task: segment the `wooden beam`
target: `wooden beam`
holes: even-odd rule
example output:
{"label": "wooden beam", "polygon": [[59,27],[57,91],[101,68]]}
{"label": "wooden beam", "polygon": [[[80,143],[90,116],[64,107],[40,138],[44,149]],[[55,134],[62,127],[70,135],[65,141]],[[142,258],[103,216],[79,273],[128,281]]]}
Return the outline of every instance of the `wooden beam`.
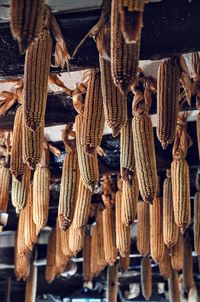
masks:
{"label": "wooden beam", "polygon": [[[199,16],[200,6],[200,2],[197,0],[190,1],[186,0],[164,0],[160,2],[150,3],[146,6],[144,17],[144,26],[142,34],[140,60],[156,59],[189,52],[200,50],[200,42],[199,38],[200,26],[200,20]],[[57,13],[56,17],[60,25],[70,53],[71,54],[79,42],[99,19],[100,13],[100,9],[81,12],[65,13]],[[23,74],[24,57],[19,55],[18,47],[10,32],[9,23],[0,25],[0,50],[1,54],[0,69],[0,77],[3,78],[22,76]],[[75,58],[70,60],[70,70],[78,70],[98,66],[98,55],[94,40],[88,38],[79,50]],[[51,68],[54,72],[62,70]]]}

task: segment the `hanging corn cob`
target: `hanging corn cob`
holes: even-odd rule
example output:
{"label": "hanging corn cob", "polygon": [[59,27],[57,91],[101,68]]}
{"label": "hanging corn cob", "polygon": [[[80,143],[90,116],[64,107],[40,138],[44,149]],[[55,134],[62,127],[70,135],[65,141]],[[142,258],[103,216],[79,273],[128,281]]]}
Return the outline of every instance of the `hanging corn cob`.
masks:
{"label": "hanging corn cob", "polygon": [[176,135],[173,148],[173,161],[171,165],[172,188],[173,196],[173,202],[174,214],[175,222],[183,233],[190,223],[191,208],[190,210],[190,186],[189,169],[188,164],[185,159],[186,155],[187,155],[187,151],[191,144],[190,138],[186,131],[186,116],[184,113],[184,117],[178,119],[176,131]]}
{"label": "hanging corn cob", "polygon": [[117,136],[120,130],[125,123],[127,119],[127,101],[126,97],[123,96],[113,82],[111,72],[111,67],[110,62],[105,61],[103,58],[99,57],[100,68],[101,72],[101,83],[103,99],[103,103],[106,122],[111,129],[112,130],[112,134],[114,137]]}
{"label": "hanging corn cob", "polygon": [[78,160],[80,172],[80,175],[85,186],[92,192],[99,178],[99,174],[98,165],[97,155],[96,151],[91,155],[89,155],[85,153],[82,145],[81,144],[82,129],[83,123],[82,115],[78,115],[75,120],[76,130],[76,138],[77,146]]}
{"label": "hanging corn cob", "polygon": [[108,266],[107,273],[107,281],[108,285],[107,292],[107,300],[110,302],[116,302],[117,300],[118,286],[117,281],[118,283],[118,265],[116,262],[112,267]]}
{"label": "hanging corn cob", "polygon": [[16,180],[21,181],[24,173],[24,166],[22,152],[22,142],[23,130],[22,111],[22,106],[20,106],[17,110],[15,116],[13,132],[12,147],[11,152],[11,156],[10,169],[11,173],[14,177]]}
{"label": "hanging corn cob", "polygon": [[48,283],[50,283],[55,279],[56,267],[56,243],[56,231],[57,230],[53,229],[50,234],[49,236],[47,248],[47,262],[45,270],[45,278]]}
{"label": "hanging corn cob", "polygon": [[28,0],[12,0],[10,7],[11,23],[10,23],[12,35],[18,42],[20,52],[23,53],[28,47],[38,36],[42,29],[42,27],[44,16],[45,0],[38,0],[34,1]]}
{"label": "hanging corn cob", "polygon": [[146,256],[147,257],[143,257],[141,263],[141,279],[142,295],[146,298],[144,299],[149,300],[152,294],[152,273],[151,262],[150,258]]}
{"label": "hanging corn cob", "polygon": [[183,267],[183,254],[184,250],[183,237],[182,233],[179,231],[178,239],[176,244],[171,248],[171,261],[172,269],[177,272],[179,272]]}
{"label": "hanging corn cob", "polygon": [[185,236],[184,239],[184,251],[183,256],[184,254],[183,261],[183,283],[185,290],[189,291],[193,286],[194,285],[193,272],[193,263],[192,250],[192,246],[191,239],[188,232]]}
{"label": "hanging corn cob", "polygon": [[16,279],[19,280],[21,279],[26,280],[30,273],[30,253],[29,251],[22,255],[18,254],[17,247],[15,247],[15,271]]}
{"label": "hanging corn cob", "polygon": [[89,78],[86,95],[85,102],[83,117],[82,139],[82,143],[85,152],[89,154],[94,153],[95,149],[100,145],[103,134],[105,120],[104,116],[103,107],[103,102],[101,88],[100,75],[100,71],[97,69],[91,69],[90,71]]}
{"label": "hanging corn cob", "polygon": [[164,250],[163,231],[163,225],[162,227],[163,221],[163,209],[162,200],[161,198],[157,196],[154,200],[154,201],[152,205],[150,205],[150,249],[152,258],[157,262],[158,262],[163,259],[164,254]]}
{"label": "hanging corn cob", "polygon": [[13,175],[12,178],[12,188],[11,195],[12,203],[15,208],[17,213],[19,213],[24,206],[25,206],[27,198],[29,185],[30,183],[31,172],[28,166],[26,165],[25,165],[24,169],[24,173],[21,182],[16,180]]}
{"label": "hanging corn cob", "polygon": [[158,71],[157,100],[157,111],[158,117],[157,122],[158,120],[157,129],[157,136],[162,145],[163,149],[166,149],[167,145],[173,143],[175,135],[176,124],[178,115],[179,107],[180,80],[181,75],[181,71],[178,58],[174,57],[166,59],[160,64]]}
{"label": "hanging corn cob", "polygon": [[97,208],[96,219],[97,232],[98,244],[98,254],[99,256],[97,260],[98,265],[101,271],[102,270],[103,270],[107,263],[106,264],[104,248],[103,229],[103,211],[99,207]]}
{"label": "hanging corn cob", "polygon": [[171,261],[168,247],[165,244],[164,250],[164,254],[162,259],[160,260],[158,266],[159,264],[159,269],[161,274],[164,278],[165,279],[171,278],[170,277],[172,273]]}
{"label": "hanging corn cob", "polygon": [[124,225],[128,226],[128,225],[133,223],[135,219],[137,210],[138,196],[139,195],[138,184],[137,179],[135,174],[134,176],[130,182],[123,180],[122,191],[121,210],[121,219]]}
{"label": "hanging corn cob", "polygon": [[172,270],[172,274],[171,276],[168,280],[169,294],[169,301],[172,302],[181,302],[180,292],[179,287],[179,280],[177,272],[173,271]]}
{"label": "hanging corn cob", "polygon": [[194,227],[193,225],[194,233],[194,247],[197,254],[200,258],[200,191],[195,194],[194,203]]}
{"label": "hanging corn cob", "polygon": [[98,256],[99,252],[98,251],[98,247],[97,226],[95,225],[94,224],[91,228],[91,244],[90,249],[91,247],[90,255],[91,259],[90,260],[90,274],[91,272],[90,278],[93,279],[95,277],[97,277],[101,270],[99,266],[98,265]]}
{"label": "hanging corn cob", "polygon": [[149,204],[146,203],[142,201],[139,201],[137,205],[137,235],[136,239],[137,249],[139,253],[143,256],[147,256],[149,254],[150,248],[150,213]]}
{"label": "hanging corn cob", "polygon": [[119,251],[119,255],[120,253],[121,257],[125,257],[128,253],[129,255],[130,247],[130,226],[128,225],[129,226],[124,225],[121,219],[121,213],[122,197],[122,193],[119,189],[116,194],[115,213],[116,223],[115,221],[116,227],[116,246]]}
{"label": "hanging corn cob", "polygon": [[121,30],[126,43],[135,43],[140,39],[142,27],[143,25],[143,15],[145,3],[149,3],[149,0],[120,0],[119,2],[119,6]]}
{"label": "hanging corn cob", "polygon": [[56,272],[56,276],[60,276],[61,273],[63,273],[65,267],[69,259],[63,252],[62,245],[61,236],[61,232],[63,232],[59,226],[58,220],[57,219],[56,226],[56,242],[53,243],[56,245],[55,258]]}
{"label": "hanging corn cob", "polygon": [[49,148],[47,143],[44,143],[43,156],[40,166],[38,166],[34,173],[33,180],[33,218],[35,225],[36,223],[37,230],[37,234],[39,234],[40,230],[43,229],[47,222],[48,217],[48,213],[50,194],[50,181],[49,160]]}
{"label": "hanging corn cob", "polygon": [[127,272],[129,268],[130,264],[130,256],[128,253],[125,257],[121,257],[120,255],[119,264],[119,271],[123,274]]}
{"label": "hanging corn cob", "polygon": [[132,123],[133,135],[134,151],[136,170],[140,193],[144,201],[152,203],[154,198],[156,194],[157,183],[156,168],[156,162],[154,140],[152,124],[151,120],[148,114],[151,104],[152,91],[155,89],[155,85],[154,81],[150,78],[146,79],[140,77],[135,83],[132,89],[134,94],[133,109],[133,118]]}
{"label": "hanging corn cob", "polygon": [[178,232],[179,232],[177,224],[176,224],[174,219],[173,202],[171,176],[170,170],[167,170],[166,173],[167,177],[164,181],[163,188],[163,236],[164,242],[167,246],[169,248],[176,244],[176,243],[178,239]]}
{"label": "hanging corn cob", "polygon": [[76,229],[73,228],[73,224],[72,224],[69,229],[69,247],[71,251],[73,256],[76,256],[78,252],[82,250],[84,239],[84,232],[82,228]]}
{"label": "hanging corn cob", "polygon": [[17,253],[21,256],[26,254],[29,250],[29,249],[25,242],[24,230],[26,217],[25,216],[26,212],[25,209],[22,209],[19,215],[18,225],[17,232],[17,238],[16,243]]}
{"label": "hanging corn cob", "polygon": [[30,268],[30,273],[26,281],[25,299],[25,302],[34,302],[36,300],[37,286],[37,278],[38,270],[37,266],[32,265],[31,270]]}
{"label": "hanging corn cob", "polygon": [[63,164],[61,182],[60,195],[59,199],[58,216],[60,227],[64,230],[66,230],[71,225],[73,218],[78,189],[79,177],[78,158],[76,149],[75,147],[73,151],[68,148],[67,153],[65,156]]}
{"label": "hanging corn cob", "polygon": [[2,164],[0,164],[0,211],[6,212],[7,210],[9,198],[9,192],[11,176],[10,173],[9,168],[4,165],[4,163]]}
{"label": "hanging corn cob", "polygon": [[137,43],[133,44],[126,44],[126,43],[120,30],[119,29],[121,24],[120,20],[120,16],[119,9],[120,4],[118,0],[112,0],[111,17],[111,65],[112,77],[115,84],[119,88],[122,93],[127,93],[136,76],[139,59],[140,47],[140,39],[138,39]]}
{"label": "hanging corn cob", "polygon": [[85,234],[83,248],[83,262],[82,266],[84,282],[85,281],[87,282],[91,280],[91,237],[89,233],[90,232],[86,232]]}
{"label": "hanging corn cob", "polygon": [[25,221],[24,226],[24,235],[25,243],[31,252],[33,249],[33,248],[37,241],[36,226],[33,220],[33,188],[31,184],[30,183],[28,191],[27,200],[26,204],[24,208]]}
{"label": "hanging corn cob", "polygon": [[68,229],[65,231],[61,230],[61,247],[63,255],[67,256],[66,257],[66,258],[70,258],[72,255],[72,253],[69,247],[69,229]]}

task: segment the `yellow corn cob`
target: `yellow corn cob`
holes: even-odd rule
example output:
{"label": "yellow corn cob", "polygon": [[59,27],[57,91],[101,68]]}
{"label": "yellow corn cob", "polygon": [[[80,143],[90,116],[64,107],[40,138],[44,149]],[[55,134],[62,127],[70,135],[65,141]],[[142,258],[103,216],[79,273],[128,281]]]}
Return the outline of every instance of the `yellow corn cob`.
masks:
{"label": "yellow corn cob", "polygon": [[144,111],[143,113],[134,115],[132,123],[133,133],[134,151],[136,170],[140,193],[144,201],[152,203],[154,198],[156,194],[157,185],[156,164],[155,150],[152,123],[150,118]]}
{"label": "yellow corn cob", "polygon": [[16,180],[13,175],[12,180],[12,189],[11,193],[12,203],[15,208],[17,213],[21,211],[21,210],[25,205],[27,198],[29,185],[30,183],[31,172],[28,166],[25,166],[24,169],[24,174],[22,178],[21,182]]}
{"label": "yellow corn cob", "polygon": [[97,260],[98,265],[102,271],[107,264],[105,258],[104,246],[103,231],[103,211],[100,209],[97,210],[96,219],[97,232],[98,244],[98,252],[99,256]]}
{"label": "yellow corn cob", "polygon": [[38,268],[35,266],[33,264],[30,270],[30,273],[26,281],[25,299],[25,302],[32,302],[36,300],[37,286],[37,280]]}
{"label": "yellow corn cob", "polygon": [[183,265],[183,283],[185,290],[189,291],[193,286],[194,285],[193,272],[193,263],[192,250],[192,246],[190,237],[188,232],[184,238],[184,242]]}
{"label": "yellow corn cob", "polygon": [[36,226],[33,220],[33,190],[32,185],[29,185],[29,187],[26,205],[25,204],[24,211],[25,213],[24,234],[25,243],[29,249],[30,250],[32,250],[37,241]]}
{"label": "yellow corn cob", "polygon": [[88,220],[90,210],[92,193],[91,192],[84,184],[81,178],[80,177],[79,184],[77,198],[76,202],[74,215],[73,220],[73,228],[76,229],[83,228],[86,224]]}
{"label": "yellow corn cob", "polygon": [[181,302],[179,286],[179,280],[177,272],[173,271],[172,270],[172,274],[171,276],[168,280],[169,294],[169,301],[172,302]]}
{"label": "yellow corn cob", "polygon": [[121,175],[124,180],[129,180],[129,178],[132,179],[132,177],[135,171],[135,163],[133,146],[133,142],[132,123],[132,119],[129,119],[126,123],[121,129],[120,134],[120,169]]}
{"label": "yellow corn cob", "polygon": [[116,224],[116,246],[120,253],[121,257],[125,257],[128,253],[129,255],[130,247],[130,226],[128,225],[129,226],[124,225],[121,219],[121,211],[122,197],[122,193],[121,191],[117,191],[116,196],[115,212]]}
{"label": "yellow corn cob", "polygon": [[25,209],[22,209],[19,215],[18,225],[17,232],[17,239],[16,243],[17,253],[22,256],[23,255],[25,255],[28,251],[29,250],[25,242],[24,230],[25,224]]}
{"label": "yellow corn cob", "polygon": [[0,211],[6,212],[7,210],[9,198],[9,192],[11,175],[10,174],[9,168],[2,166],[0,166]]}
{"label": "yellow corn cob", "polygon": [[130,264],[130,255],[128,254],[127,253],[126,257],[120,257],[119,262],[119,271],[123,274],[127,272],[129,268]]}
{"label": "yellow corn cob", "polygon": [[141,263],[141,280],[142,294],[145,298],[148,301],[152,294],[152,274],[151,261],[148,256],[144,257],[143,256]]}
{"label": "yellow corn cob", "polygon": [[117,259],[116,237],[115,230],[115,216],[114,209],[107,207],[103,210],[103,229],[104,249],[106,262],[110,265],[113,265]]}
{"label": "yellow corn cob", "polygon": [[18,42],[20,52],[23,53],[39,34],[42,29],[43,20],[44,16],[45,0],[38,0],[34,1],[28,0],[11,0],[10,9],[11,23],[10,21],[11,31],[13,36]]}
{"label": "yellow corn cob", "polygon": [[121,219],[124,225],[128,226],[128,225],[133,223],[135,219],[137,210],[138,196],[139,195],[137,179],[136,176],[134,176],[130,184],[128,181],[123,181],[122,193],[121,208]]}
{"label": "yellow corn cob", "polygon": [[22,111],[22,106],[20,106],[17,110],[15,116],[13,132],[13,138],[12,142],[11,157],[10,168],[11,174],[17,179],[15,180],[21,181],[22,177],[22,176],[24,173],[24,166],[22,152],[22,142],[23,130]]}
{"label": "yellow corn cob", "polygon": [[47,262],[45,270],[45,278],[48,283],[50,283],[55,279],[56,267],[56,231],[57,230],[53,229],[50,234],[49,236],[47,248]]}
{"label": "yellow corn cob", "polygon": [[194,203],[194,224],[193,228],[194,232],[194,247],[197,254],[200,258],[200,192],[198,192],[195,194]]}
{"label": "yellow corn cob", "polygon": [[153,259],[157,262],[158,262],[162,259],[163,259],[164,254],[164,250],[163,231],[163,225],[162,227],[163,221],[163,214],[162,210],[163,210],[162,204],[162,200],[160,197],[156,197],[152,205],[150,205],[150,245],[151,255]]}
{"label": "yellow corn cob", "polygon": [[166,149],[167,145],[173,143],[175,137],[175,133],[179,107],[180,80],[181,72],[179,65],[178,59],[173,57],[164,60],[159,67],[158,74],[157,97],[158,95],[157,104],[157,117],[158,115],[157,122],[158,120],[157,129],[157,136],[162,145],[163,149]]}
{"label": "yellow corn cob", "polygon": [[127,101],[126,97],[123,96],[113,82],[111,72],[111,66],[110,62],[104,60],[103,58],[99,57],[100,68],[101,72],[101,83],[103,99],[103,103],[106,122],[111,129],[112,130],[112,134],[114,137],[117,136],[120,130],[126,122],[127,118]]}
{"label": "yellow corn cob", "polygon": [[79,181],[79,174],[78,161],[77,152],[70,151],[72,152],[67,153],[64,159],[62,171],[61,185],[60,192],[59,202],[58,215],[60,227],[64,230],[65,230],[71,225],[74,213],[76,198],[77,198],[77,194]]}
{"label": "yellow corn cob", "polygon": [[199,159],[200,161],[200,111],[197,116],[196,125],[197,139],[198,145],[198,149]]}
{"label": "yellow corn cob", "polygon": [[168,247],[169,248],[176,244],[176,243],[178,239],[178,232],[179,232],[177,224],[175,223],[174,216],[173,206],[172,185],[170,173],[169,169],[167,172],[167,177],[164,181],[163,188],[163,236],[164,242]]}
{"label": "yellow corn cob", "polygon": [[95,151],[96,147],[100,145],[103,134],[105,120],[103,108],[103,101],[101,88],[100,75],[100,71],[97,69],[91,69],[90,73],[89,78],[86,95],[85,102],[83,118],[82,139],[82,144],[84,147],[85,152],[90,154]]}
{"label": "yellow corn cob", "polygon": [[107,275],[107,281],[108,285],[107,294],[107,301],[111,302],[115,302],[117,301],[118,285],[118,265],[116,262],[112,267],[108,266]]}
{"label": "yellow corn cob", "polygon": [[165,278],[163,279],[168,279],[171,275],[172,274],[171,261],[168,247],[165,244],[164,253],[163,260],[162,258],[159,262],[159,268],[161,275]]}
{"label": "yellow corn cob", "polygon": [[74,229],[72,224],[69,229],[69,247],[74,257],[75,256],[76,256],[78,252],[82,250],[84,239],[84,233],[83,229]]}
{"label": "yellow corn cob", "polygon": [[137,235],[136,239],[137,249],[139,253],[143,256],[147,256],[149,254],[150,248],[150,213],[149,204],[140,201],[137,205]]}
{"label": "yellow corn cob", "polygon": [[44,124],[45,113],[46,109],[48,79],[50,67],[52,42],[50,31],[45,29],[41,32],[36,40],[31,44],[26,53],[25,63],[24,80],[24,100],[22,105],[23,107],[24,121],[25,125],[34,131],[39,127]]}
{"label": "yellow corn cob", "polygon": [[61,230],[61,247],[63,255],[67,256],[66,257],[66,258],[70,258],[72,255],[72,253],[69,247],[69,229],[68,229],[65,231]]}
{"label": "yellow corn cob", "polygon": [[137,43],[133,44],[126,44],[123,37],[122,33],[119,29],[121,24],[120,19],[119,6],[120,4],[118,0],[112,0],[111,17],[111,65],[112,77],[115,84],[123,93],[127,93],[136,76],[139,58],[140,46],[140,39],[138,39]]}
{"label": "yellow corn cob", "polygon": [[24,124],[23,131],[23,160],[30,168],[31,169],[35,170],[38,163],[39,164],[40,163],[42,156],[43,149],[44,135],[44,125],[42,125],[35,130],[34,132],[29,128],[25,125]]}
{"label": "yellow corn cob", "polygon": [[91,280],[91,237],[89,233],[90,232],[86,232],[85,234],[83,248],[83,275],[84,281],[88,282],[89,281]]}
{"label": "yellow corn cob", "polygon": [[171,165],[172,186],[173,196],[173,201],[174,215],[175,221],[179,228],[180,228],[181,232],[184,232],[185,230],[189,225],[191,217],[190,200],[190,187],[189,168],[187,163],[185,159],[181,159],[183,160],[177,160],[179,161],[174,160]]}
{"label": "yellow corn cob", "polygon": [[56,269],[56,276],[58,276],[62,273],[63,273],[65,267],[69,259],[65,254],[63,254],[62,244],[61,237],[61,232],[64,232],[60,229],[59,224],[57,219],[56,228],[56,242],[54,243],[56,246],[56,253],[55,257]]}
{"label": "yellow corn cob", "polygon": [[40,230],[43,229],[47,222],[48,217],[48,213],[50,194],[50,172],[48,167],[37,167],[37,168],[34,173],[33,182],[33,218],[35,225],[36,223],[37,230],[37,234],[39,234]]}
{"label": "yellow corn cob", "polygon": [[89,188],[90,191],[93,191],[95,185],[99,179],[99,175],[98,162],[96,150],[92,155],[89,155],[85,153],[82,145],[81,144],[81,134],[83,122],[82,117],[82,115],[78,115],[75,120],[76,130],[76,140],[77,144],[78,160],[80,172],[80,175],[85,186]]}
{"label": "yellow corn cob", "polygon": [[171,248],[171,262],[172,268],[174,271],[179,272],[183,267],[183,254],[184,250],[183,241],[183,236],[181,232],[179,231],[178,239],[176,244]]}

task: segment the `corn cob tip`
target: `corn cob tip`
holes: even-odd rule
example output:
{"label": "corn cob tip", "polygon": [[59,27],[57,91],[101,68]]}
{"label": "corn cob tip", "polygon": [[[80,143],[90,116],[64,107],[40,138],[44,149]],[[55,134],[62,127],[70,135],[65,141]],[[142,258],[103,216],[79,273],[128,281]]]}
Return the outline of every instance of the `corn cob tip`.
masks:
{"label": "corn cob tip", "polygon": [[161,144],[164,151],[167,147],[168,145],[168,142],[166,141],[165,141],[161,142]]}
{"label": "corn cob tip", "polygon": [[112,132],[112,136],[115,137],[119,134],[120,130],[120,128],[118,127],[113,127],[111,128]]}

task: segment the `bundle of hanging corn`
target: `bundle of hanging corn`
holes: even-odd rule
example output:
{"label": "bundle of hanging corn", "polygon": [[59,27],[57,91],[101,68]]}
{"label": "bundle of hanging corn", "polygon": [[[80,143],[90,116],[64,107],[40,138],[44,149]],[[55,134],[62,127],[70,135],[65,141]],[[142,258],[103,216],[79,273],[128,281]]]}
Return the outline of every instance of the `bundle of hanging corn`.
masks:
{"label": "bundle of hanging corn", "polygon": [[173,154],[173,161],[171,165],[172,189],[173,194],[173,198],[174,218],[176,223],[183,233],[189,225],[191,217],[190,200],[190,186],[189,169],[187,161],[185,160],[187,153],[188,148],[191,146],[191,140],[186,130],[187,126],[186,119],[188,114],[184,114],[183,116],[178,118],[176,132],[175,140],[174,142],[172,156]]}
{"label": "bundle of hanging corn", "polygon": [[151,104],[152,98],[152,94],[155,90],[155,81],[151,78],[147,78],[140,76],[135,82],[132,88],[134,95],[133,106],[132,111],[133,115],[132,126],[133,133],[134,153],[136,170],[137,178],[139,186],[140,193],[144,201],[147,202],[152,203],[154,198],[156,194],[157,185],[156,164],[155,150],[152,123],[150,118],[148,114]]}

